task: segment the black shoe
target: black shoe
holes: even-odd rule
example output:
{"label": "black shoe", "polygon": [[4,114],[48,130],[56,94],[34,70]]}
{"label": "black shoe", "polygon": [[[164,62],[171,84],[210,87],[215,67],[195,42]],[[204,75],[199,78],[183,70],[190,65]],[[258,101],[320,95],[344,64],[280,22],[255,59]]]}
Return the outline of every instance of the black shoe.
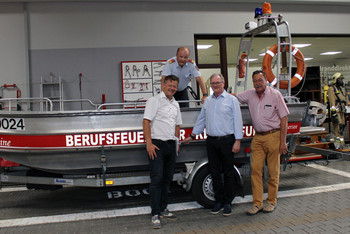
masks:
{"label": "black shoe", "polygon": [[231,205],[229,204],[224,204],[223,215],[224,216],[230,216],[232,213]]}
{"label": "black shoe", "polygon": [[238,187],[236,192],[235,195],[243,198],[245,197],[245,193],[243,187]]}
{"label": "black shoe", "polygon": [[211,214],[217,214],[222,210],[223,206],[224,205],[220,202],[216,202],[218,203],[215,203],[214,207],[211,211]]}

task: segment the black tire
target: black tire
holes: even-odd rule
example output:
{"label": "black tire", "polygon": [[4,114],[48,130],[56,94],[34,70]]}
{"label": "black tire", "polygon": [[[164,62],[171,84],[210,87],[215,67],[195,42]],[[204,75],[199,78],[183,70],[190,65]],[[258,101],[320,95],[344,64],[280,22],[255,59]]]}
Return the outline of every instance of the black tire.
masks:
{"label": "black tire", "polygon": [[213,187],[212,182],[211,175],[209,172],[209,167],[205,166],[199,170],[195,176],[192,185],[192,192],[193,196],[197,202],[201,205],[206,208],[212,208],[214,205],[215,201]]}

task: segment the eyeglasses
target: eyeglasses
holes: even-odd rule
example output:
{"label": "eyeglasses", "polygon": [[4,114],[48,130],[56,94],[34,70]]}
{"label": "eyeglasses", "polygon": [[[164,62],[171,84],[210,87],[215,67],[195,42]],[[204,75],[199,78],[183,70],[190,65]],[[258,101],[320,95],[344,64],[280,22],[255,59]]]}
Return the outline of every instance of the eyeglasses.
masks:
{"label": "eyeglasses", "polygon": [[210,82],[211,85],[217,85],[223,83],[222,81],[220,82]]}

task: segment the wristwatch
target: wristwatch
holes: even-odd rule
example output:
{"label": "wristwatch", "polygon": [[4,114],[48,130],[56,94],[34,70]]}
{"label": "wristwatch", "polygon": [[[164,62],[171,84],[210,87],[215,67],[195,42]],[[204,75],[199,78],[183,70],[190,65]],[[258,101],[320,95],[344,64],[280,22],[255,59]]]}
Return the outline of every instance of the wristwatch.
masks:
{"label": "wristwatch", "polygon": [[194,140],[196,136],[192,133],[188,136],[190,136],[192,140]]}
{"label": "wristwatch", "polygon": [[202,95],[204,96],[208,96],[208,94],[206,93],[204,94]]}

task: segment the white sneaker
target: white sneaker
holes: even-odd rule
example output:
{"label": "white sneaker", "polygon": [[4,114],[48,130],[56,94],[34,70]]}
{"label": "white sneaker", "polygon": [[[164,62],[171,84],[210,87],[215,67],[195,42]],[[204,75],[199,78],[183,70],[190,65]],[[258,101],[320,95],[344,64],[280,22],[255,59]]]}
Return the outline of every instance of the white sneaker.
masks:
{"label": "white sneaker", "polygon": [[160,213],[160,217],[163,218],[165,218],[171,220],[176,220],[177,218],[177,216],[169,211],[170,210],[166,209]]}
{"label": "white sneaker", "polygon": [[161,227],[161,222],[159,216],[160,215],[155,215],[153,216],[152,216],[151,220],[153,230],[154,229],[160,229]]}

